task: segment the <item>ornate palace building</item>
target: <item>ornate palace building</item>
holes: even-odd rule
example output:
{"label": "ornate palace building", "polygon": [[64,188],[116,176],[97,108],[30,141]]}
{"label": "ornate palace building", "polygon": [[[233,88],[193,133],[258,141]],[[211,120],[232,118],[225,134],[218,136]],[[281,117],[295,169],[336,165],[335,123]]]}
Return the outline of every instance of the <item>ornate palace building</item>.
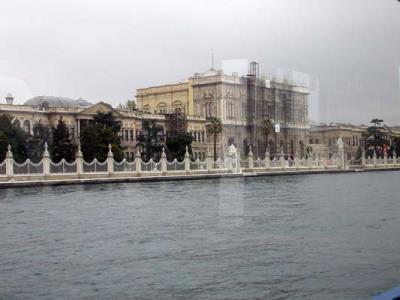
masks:
{"label": "ornate palace building", "polygon": [[[93,119],[97,112],[111,112],[116,119],[121,122],[121,130],[120,135],[125,157],[129,160],[133,160],[138,142],[138,137],[142,131],[144,121],[153,121],[165,128],[166,122],[166,115],[162,114],[151,114],[140,111],[126,110],[115,108],[108,104],[103,102],[93,104],[81,99],[74,99],[65,97],[45,96],[37,96],[27,100],[21,105],[14,104],[14,99],[11,95],[7,95],[5,103],[0,103],[0,114],[6,114],[10,116],[14,124],[32,135],[35,123],[41,122],[41,124],[55,127],[61,117],[69,129],[72,140],[77,143],[82,127]],[[195,157],[202,157],[206,154],[201,152],[199,146],[204,141],[205,135],[204,128],[205,118],[188,117],[187,120],[188,127],[195,138],[192,148]]]}
{"label": "ornate palace building", "polygon": [[[287,154],[293,155],[297,153],[303,157],[308,141],[308,90],[302,86],[297,86],[286,81],[260,79],[258,75],[258,63],[250,63],[249,76],[239,76],[235,73],[229,75],[217,70],[211,69],[203,73],[198,73],[184,81],[176,83],[138,89],[136,97],[139,110],[154,114],[166,114],[178,111],[184,112],[189,119],[195,117],[204,122],[192,128],[189,121],[189,131],[204,137],[197,146],[198,151],[205,152],[212,146],[212,138],[207,136],[205,125],[206,117],[217,117],[222,121],[223,131],[218,141],[218,151],[220,156],[225,156],[227,146],[234,143],[242,153],[246,153],[251,145],[254,154],[264,156],[267,144],[271,154],[282,150]],[[271,132],[267,142],[265,131],[262,126],[262,119],[270,119],[275,124],[280,124],[280,133]]]}
{"label": "ornate palace building", "polygon": [[[138,109],[134,111],[115,108],[104,102],[93,104],[81,99],[74,99],[63,97],[39,96],[29,99],[22,105],[14,105],[12,95],[6,96],[6,104],[0,104],[0,113],[9,114],[16,125],[31,133],[36,122],[55,127],[61,116],[69,128],[72,139],[78,140],[82,126],[91,121],[97,112],[112,112],[115,118],[121,122],[122,128],[120,134],[126,158],[132,161],[137,149],[138,137],[143,130],[144,121],[153,121],[164,128],[164,133],[168,136],[168,126],[174,114],[184,116],[184,130],[190,133],[194,139],[192,146],[193,157],[204,159],[207,153],[213,150],[213,137],[206,134],[207,117],[216,117],[221,120],[223,127],[222,133],[218,137],[217,150],[218,156],[224,158],[227,154],[227,147],[234,143],[242,154],[247,154],[250,145],[254,154],[263,157],[266,151],[267,144],[271,154],[282,151],[290,155],[296,154],[303,156],[309,140],[308,121],[307,88],[284,81],[260,79],[258,75],[258,64],[252,62],[248,76],[239,76],[234,73],[230,75],[211,69],[203,73],[197,73],[183,82],[139,89],[136,94]],[[280,125],[279,133],[272,130],[268,135],[268,142],[261,122],[267,118]]]}

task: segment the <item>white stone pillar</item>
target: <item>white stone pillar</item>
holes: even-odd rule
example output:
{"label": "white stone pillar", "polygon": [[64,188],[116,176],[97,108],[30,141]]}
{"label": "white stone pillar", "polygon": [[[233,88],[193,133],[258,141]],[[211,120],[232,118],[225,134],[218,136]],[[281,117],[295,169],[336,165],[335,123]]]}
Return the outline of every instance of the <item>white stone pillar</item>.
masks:
{"label": "white stone pillar", "polygon": [[135,156],[136,173],[137,176],[141,176],[141,161],[142,163],[141,155],[140,151],[137,149]]}
{"label": "white stone pillar", "polygon": [[14,163],[13,156],[11,149],[11,145],[8,145],[8,150],[6,154],[6,174],[9,179],[11,179],[14,175],[14,171],[13,167]]}
{"label": "white stone pillar", "polygon": [[168,174],[167,173],[167,159],[165,151],[163,146],[162,151],[160,163],[161,163],[161,169],[162,175]]}
{"label": "white stone pillar", "polygon": [[295,153],[294,163],[295,161],[295,167],[297,171],[300,167],[300,160],[298,155],[296,154]]}
{"label": "white stone pillar", "polygon": [[107,156],[107,164],[108,174],[111,175],[114,173],[114,158],[112,150],[112,147],[110,143],[108,146],[108,151],[109,149]]}
{"label": "white stone pillar", "polygon": [[338,147],[339,164],[338,167],[342,169],[345,169],[345,161],[344,144],[342,138],[339,138],[337,143]]}
{"label": "white stone pillar", "polygon": [[43,167],[43,175],[45,176],[49,176],[50,174],[50,156],[48,150],[48,146],[47,142],[45,142],[44,149],[45,149],[43,155],[42,159]]}
{"label": "white stone pillar", "polygon": [[366,162],[365,151],[363,147],[362,149],[361,164],[364,169],[366,166]]}
{"label": "white stone pillar", "polygon": [[265,167],[267,170],[270,166],[270,154],[267,148],[265,155],[265,161],[264,159]]}
{"label": "white stone pillar", "polygon": [[79,142],[78,145],[78,150],[76,154],[77,173],[78,175],[79,176],[83,174],[83,155],[81,151],[81,146]]}
{"label": "white stone pillar", "polygon": [[393,152],[393,164],[396,165],[397,163],[397,154],[395,150]]}
{"label": "white stone pillar", "polygon": [[254,167],[254,156],[253,154],[251,144],[249,147],[248,161],[249,165],[249,169],[253,169]]}
{"label": "white stone pillar", "polygon": [[207,154],[206,161],[207,170],[209,173],[212,169],[212,167],[213,157],[210,152],[208,148],[207,150]]}
{"label": "white stone pillar", "polygon": [[373,158],[373,164],[375,168],[377,165],[377,154],[375,150],[374,149]]}
{"label": "white stone pillar", "polygon": [[241,151],[237,150],[235,158],[236,160],[236,171],[237,173],[241,173],[240,157],[240,152]]}
{"label": "white stone pillar", "polygon": [[280,160],[279,158],[280,163],[280,167],[283,168],[285,167],[285,161],[283,149],[281,149],[280,156]]}
{"label": "white stone pillar", "polygon": [[388,161],[388,159],[387,150],[385,148],[384,153],[384,164],[386,168]]}
{"label": "white stone pillar", "polygon": [[188,146],[186,146],[185,159],[184,157],[185,171],[187,173],[191,172],[190,171],[190,156],[188,150]]}

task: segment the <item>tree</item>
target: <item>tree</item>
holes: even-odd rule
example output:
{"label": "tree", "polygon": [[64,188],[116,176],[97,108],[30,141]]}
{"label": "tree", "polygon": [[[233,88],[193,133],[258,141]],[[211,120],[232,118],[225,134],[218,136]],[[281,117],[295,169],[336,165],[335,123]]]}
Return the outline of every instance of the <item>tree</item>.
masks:
{"label": "tree", "polygon": [[14,125],[10,116],[5,114],[0,115],[0,161],[4,161],[7,151],[8,145],[11,145],[12,150],[13,154],[14,160],[20,163],[25,161],[28,157],[27,144],[26,146],[27,135],[22,129]]}
{"label": "tree", "polygon": [[28,154],[31,160],[36,162],[41,160],[42,159],[45,146],[45,142],[46,143],[51,147],[52,142],[51,135],[51,130],[47,125],[43,125],[40,121],[33,126],[33,134],[28,140]]}
{"label": "tree", "polygon": [[111,112],[104,113],[102,112],[98,112],[93,118],[94,122],[84,126],[81,132],[80,140],[82,148],[83,158],[87,161],[92,161],[95,157],[100,161],[105,161],[108,154],[108,145],[111,144],[113,154],[116,161],[121,161],[123,158],[123,150],[121,144],[120,138],[118,134],[121,128],[121,123],[115,119]]}
{"label": "tree", "polygon": [[184,159],[186,151],[186,145],[188,148],[188,152],[190,153],[192,152],[191,148],[191,144],[193,141],[193,136],[188,133],[179,133],[179,134],[172,136],[167,137],[166,144],[166,145],[168,152],[169,159],[172,160],[175,158],[180,161]]}
{"label": "tree", "polygon": [[273,121],[270,119],[267,118],[263,119],[261,124],[263,131],[265,135],[266,141],[266,148],[268,149],[269,136],[273,131],[274,127],[273,126]]}
{"label": "tree", "polygon": [[222,133],[222,124],[221,120],[215,117],[211,117],[207,119],[206,129],[208,134],[212,135],[213,136],[214,154],[214,161],[218,160],[217,159],[217,148],[216,146],[217,142],[217,138],[220,133]]}
{"label": "tree", "polygon": [[367,152],[367,156],[372,157],[374,150],[378,156],[384,156],[384,151],[390,144],[390,142],[386,130],[383,126],[383,120],[375,118],[375,119],[371,120],[372,126],[368,127],[366,132],[364,135],[365,145]]}
{"label": "tree", "polygon": [[72,142],[70,138],[70,133],[65,123],[61,117],[59,118],[57,126],[52,128],[52,132],[53,140],[50,151],[52,160],[57,163],[64,159],[69,162],[75,161],[75,152],[76,148]]}
{"label": "tree", "polygon": [[137,106],[135,101],[133,100],[127,100],[124,104],[120,103],[118,106],[119,109],[124,110],[128,110],[132,111],[137,110]]}
{"label": "tree", "polygon": [[138,138],[138,146],[142,148],[142,155],[144,160],[148,160],[152,158],[156,160],[160,159],[162,151],[164,144],[164,128],[156,123],[155,120],[147,121],[149,120],[144,120],[142,126],[143,129],[141,133]]}

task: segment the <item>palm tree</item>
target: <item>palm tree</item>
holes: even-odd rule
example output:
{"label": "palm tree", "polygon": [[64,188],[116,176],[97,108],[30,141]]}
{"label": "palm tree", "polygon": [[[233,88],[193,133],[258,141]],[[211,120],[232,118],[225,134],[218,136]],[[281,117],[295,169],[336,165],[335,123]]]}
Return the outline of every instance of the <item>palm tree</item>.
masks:
{"label": "palm tree", "polygon": [[264,132],[266,139],[266,147],[268,150],[268,142],[269,134],[273,132],[273,121],[270,119],[266,118],[262,120],[261,125],[262,128]]}
{"label": "palm tree", "polygon": [[219,135],[222,131],[222,123],[220,119],[215,117],[211,117],[207,119],[208,123],[206,125],[207,134],[213,135],[214,147],[214,161],[218,160],[217,159],[217,153],[216,148],[218,133]]}

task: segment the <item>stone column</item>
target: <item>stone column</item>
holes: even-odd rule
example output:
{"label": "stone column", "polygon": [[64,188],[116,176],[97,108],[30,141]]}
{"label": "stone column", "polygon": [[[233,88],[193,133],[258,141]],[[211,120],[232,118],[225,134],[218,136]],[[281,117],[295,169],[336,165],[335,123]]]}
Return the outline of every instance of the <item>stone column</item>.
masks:
{"label": "stone column", "polygon": [[137,149],[135,156],[136,173],[137,176],[141,176],[141,161],[142,163],[141,155],[139,149]]}
{"label": "stone column", "polygon": [[161,159],[160,164],[161,162],[161,169],[162,175],[168,174],[167,173],[167,159],[164,147],[162,149]]}
{"label": "stone column", "polygon": [[6,154],[6,174],[9,179],[11,179],[14,175],[13,162],[14,164],[13,155],[11,149],[11,145],[8,145],[8,150]]}
{"label": "stone column", "polygon": [[270,154],[267,148],[265,155],[265,161],[264,159],[265,167],[267,170],[270,166]]}
{"label": "stone column", "polygon": [[81,146],[79,142],[78,144],[78,150],[76,154],[77,173],[79,177],[80,176],[83,174],[83,155],[81,151]]}
{"label": "stone column", "polygon": [[45,142],[44,149],[45,149],[43,155],[42,161],[43,165],[43,174],[45,177],[50,175],[50,156],[48,150],[48,146],[47,142]]}
{"label": "stone column", "polygon": [[185,169],[186,173],[189,173],[190,171],[190,156],[188,150],[188,146],[186,146],[185,158],[184,159],[185,165]]}
{"label": "stone column", "polygon": [[107,156],[107,164],[108,174],[111,175],[114,173],[114,158],[112,150],[112,147],[110,143],[108,146],[108,150],[109,149]]}
{"label": "stone column", "polygon": [[253,154],[251,144],[249,147],[248,159],[249,169],[253,169],[254,167],[254,156]]}

